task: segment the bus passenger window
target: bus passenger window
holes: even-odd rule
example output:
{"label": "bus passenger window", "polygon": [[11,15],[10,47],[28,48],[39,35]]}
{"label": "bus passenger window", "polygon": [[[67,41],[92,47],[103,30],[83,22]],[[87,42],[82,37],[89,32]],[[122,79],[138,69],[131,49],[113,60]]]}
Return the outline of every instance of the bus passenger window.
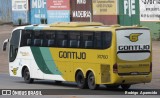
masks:
{"label": "bus passenger window", "polygon": [[91,41],[85,41],[85,48],[92,48],[93,46],[93,42]]}
{"label": "bus passenger window", "polygon": [[101,36],[101,32],[95,32],[94,41],[94,48],[97,49],[101,49],[102,47],[102,41]]}
{"label": "bus passenger window", "polygon": [[50,39],[49,41],[48,39],[48,47],[53,47],[55,43],[54,44],[54,40]]}
{"label": "bus passenger window", "polygon": [[81,36],[80,38],[80,32],[76,32],[78,31],[74,32],[70,32],[69,35],[69,39],[70,39],[69,43],[69,47],[72,48],[76,48],[80,47],[80,40]]}
{"label": "bus passenger window", "polygon": [[102,35],[102,37],[103,49],[106,49],[110,47],[111,45],[112,33],[110,32],[103,32]]}
{"label": "bus passenger window", "polygon": [[27,46],[31,46],[31,39],[27,39]]}
{"label": "bus passenger window", "polygon": [[88,48],[89,49],[93,48],[93,33],[91,32],[83,32],[83,40],[82,47],[84,48]]}
{"label": "bus passenger window", "polygon": [[62,40],[62,41],[61,45],[62,44],[61,46],[63,47],[67,47],[67,40]]}
{"label": "bus passenger window", "polygon": [[44,33],[45,35],[43,42],[43,46],[46,47],[52,47],[56,46],[56,42],[55,41],[56,37],[54,36],[56,36],[56,32],[54,31],[42,31],[46,33]]}
{"label": "bus passenger window", "polygon": [[21,46],[20,44],[21,47],[26,46],[31,46],[32,44],[32,31],[30,30],[22,30],[22,32],[21,36],[22,34],[21,39]]}
{"label": "bus passenger window", "polygon": [[34,39],[34,46],[42,46],[43,42],[43,40],[39,39]]}
{"label": "bus passenger window", "polygon": [[38,46],[42,47],[43,45],[43,41],[44,35],[42,34],[45,34],[40,31],[35,31],[34,34],[34,39],[33,44],[34,46]]}
{"label": "bus passenger window", "polygon": [[65,31],[60,31],[58,32],[57,33],[57,41],[58,47],[66,47],[64,48],[68,47],[68,33]]}
{"label": "bus passenger window", "polygon": [[71,48],[75,48],[79,47],[79,41],[75,40],[70,40],[70,46]]}

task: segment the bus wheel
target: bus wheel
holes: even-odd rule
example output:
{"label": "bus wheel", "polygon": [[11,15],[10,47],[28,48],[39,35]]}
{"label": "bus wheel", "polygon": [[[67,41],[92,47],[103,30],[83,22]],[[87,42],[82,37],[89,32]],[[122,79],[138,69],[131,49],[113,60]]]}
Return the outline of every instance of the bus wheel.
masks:
{"label": "bus wheel", "polygon": [[87,86],[86,79],[84,77],[83,73],[81,71],[77,71],[79,72],[76,74],[76,82],[78,87],[82,89],[86,88]]}
{"label": "bus wheel", "polygon": [[25,68],[23,73],[24,81],[27,83],[33,83],[34,79],[31,79],[30,77],[30,73],[28,69],[29,68]]}
{"label": "bus wheel", "polygon": [[90,89],[92,90],[97,89],[98,86],[95,82],[95,77],[93,73],[94,72],[90,72],[88,75],[87,79],[88,83],[89,90]]}
{"label": "bus wheel", "polygon": [[127,90],[132,86],[129,84],[123,84],[121,85],[122,89]]}

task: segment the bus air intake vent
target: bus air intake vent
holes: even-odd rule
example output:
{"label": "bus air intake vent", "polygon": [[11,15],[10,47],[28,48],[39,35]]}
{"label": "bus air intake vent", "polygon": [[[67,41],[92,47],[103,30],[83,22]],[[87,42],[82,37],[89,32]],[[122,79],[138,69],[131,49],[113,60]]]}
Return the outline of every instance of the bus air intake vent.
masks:
{"label": "bus air intake vent", "polygon": [[110,65],[101,64],[101,82],[104,83],[112,81],[110,79]]}

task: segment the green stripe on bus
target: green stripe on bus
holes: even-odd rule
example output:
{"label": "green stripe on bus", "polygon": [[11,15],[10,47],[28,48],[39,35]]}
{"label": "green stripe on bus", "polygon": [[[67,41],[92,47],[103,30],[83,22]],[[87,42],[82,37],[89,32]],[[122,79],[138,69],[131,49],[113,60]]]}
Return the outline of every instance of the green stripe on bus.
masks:
{"label": "green stripe on bus", "polygon": [[46,74],[52,74],[52,73],[48,68],[47,66],[46,68],[46,64],[44,60],[39,47],[31,47],[31,50],[33,55],[36,62],[36,63],[41,71]]}
{"label": "green stripe on bus", "polygon": [[50,52],[49,48],[43,47],[41,47],[40,50],[44,59],[44,60],[46,64],[46,66],[48,69],[49,70],[54,74],[59,75],[61,75],[61,73],[56,66],[56,64],[55,64],[53,59],[52,58],[51,52]]}

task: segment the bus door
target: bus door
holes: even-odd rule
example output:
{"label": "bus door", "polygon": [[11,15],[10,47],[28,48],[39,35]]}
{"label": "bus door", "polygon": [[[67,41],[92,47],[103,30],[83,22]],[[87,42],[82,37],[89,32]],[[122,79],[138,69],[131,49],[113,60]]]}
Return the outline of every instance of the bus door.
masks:
{"label": "bus door", "polygon": [[117,66],[118,70],[117,70],[119,75],[147,75],[151,72],[152,68],[151,55],[151,42],[150,31],[147,29],[137,29],[134,28],[130,29],[119,29],[116,31],[117,43]]}

